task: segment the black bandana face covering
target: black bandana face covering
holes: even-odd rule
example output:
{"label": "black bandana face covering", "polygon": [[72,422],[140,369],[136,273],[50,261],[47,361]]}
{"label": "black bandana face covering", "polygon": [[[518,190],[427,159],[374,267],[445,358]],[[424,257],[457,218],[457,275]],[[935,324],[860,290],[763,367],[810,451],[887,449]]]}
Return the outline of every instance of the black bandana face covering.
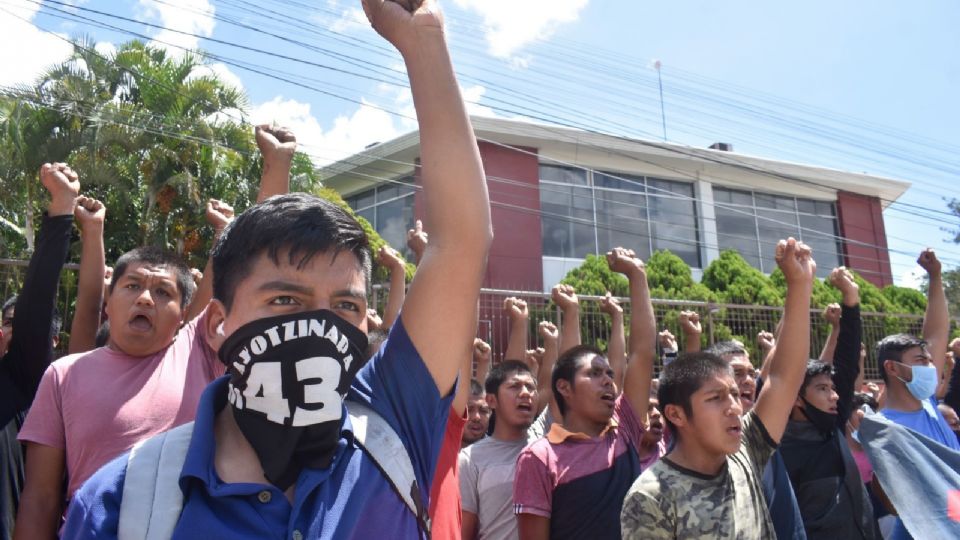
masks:
{"label": "black bandana face covering", "polygon": [[820,410],[807,401],[803,396],[799,398],[804,402],[803,413],[816,429],[825,435],[832,435],[837,428],[838,415]]}
{"label": "black bandana face covering", "polygon": [[226,365],[229,376],[228,399],[240,430],[257,453],[267,479],[283,491],[293,484],[304,467],[325,467],[337,447],[343,411],[342,400],[361,366],[365,363],[366,337],[359,329],[330,311],[321,310],[286,315],[253,321],[237,329],[220,348],[219,357]]}

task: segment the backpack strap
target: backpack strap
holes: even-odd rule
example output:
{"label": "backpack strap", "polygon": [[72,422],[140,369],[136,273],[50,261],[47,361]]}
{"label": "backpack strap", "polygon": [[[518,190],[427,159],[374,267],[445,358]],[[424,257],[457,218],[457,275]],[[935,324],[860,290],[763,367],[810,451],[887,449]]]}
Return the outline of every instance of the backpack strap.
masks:
{"label": "backpack strap", "polygon": [[194,424],[190,422],[152,437],[135,445],[129,453],[119,515],[118,540],[168,540],[172,535],[182,511],[183,495],[179,485],[179,476],[185,462]]}
{"label": "backpack strap", "polygon": [[430,521],[427,511],[427,506],[422,496],[409,455],[400,437],[384,418],[367,405],[354,401],[348,401],[347,407],[355,439],[381,471],[408,508],[414,515],[421,531],[430,539]]}

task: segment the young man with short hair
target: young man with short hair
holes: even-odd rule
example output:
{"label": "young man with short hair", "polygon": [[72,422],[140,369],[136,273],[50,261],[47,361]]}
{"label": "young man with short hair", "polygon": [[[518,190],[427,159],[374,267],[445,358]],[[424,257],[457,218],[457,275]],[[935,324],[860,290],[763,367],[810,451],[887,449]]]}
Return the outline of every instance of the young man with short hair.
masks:
{"label": "young man with short hair", "polygon": [[[935,392],[943,370],[949,338],[949,316],[942,278],[941,264],[933,250],[928,249],[920,254],[917,263],[927,271],[929,280],[926,309],[922,327],[923,339],[904,334],[888,335],[877,344],[877,358],[882,378],[886,386],[886,399],[880,414],[895,423],[905,426],[954,450],[960,451],[960,443],[937,407]],[[892,538],[897,539],[912,538],[898,517]]]}
{"label": "young man with short hair", "polygon": [[497,414],[493,434],[463,449],[460,454],[460,483],[463,514],[462,539],[515,539],[517,535],[517,520],[513,513],[512,498],[517,457],[530,441],[529,430],[537,415],[538,383],[527,364],[514,360],[505,360],[491,369],[485,384],[487,404]]}
{"label": "young man with short hair", "polygon": [[462,449],[483,439],[486,435],[492,410],[486,399],[486,394],[482,385],[475,379],[470,379],[470,393],[467,404],[467,422],[463,431],[462,444]]}
{"label": "young man with short hair", "polygon": [[611,270],[625,274],[629,279],[632,311],[629,354],[622,391],[617,387],[615,371],[600,351],[588,346],[576,346],[561,354],[553,371],[552,389],[563,424],[554,423],[546,437],[532,444],[521,453],[517,466],[514,498],[521,539],[603,538],[620,538],[619,508],[631,483],[641,473],[640,452],[647,416],[657,333],[644,264],[632,251],[617,247],[606,256]]}
{"label": "young man with short hair", "polygon": [[[131,526],[162,520],[171,538],[426,538],[429,534],[426,504],[462,358],[470,356],[477,323],[476,307],[492,234],[487,193],[479,153],[450,63],[439,9],[432,0],[424,0],[412,14],[398,1],[368,0],[363,7],[375,30],[390,41],[405,59],[419,120],[425,221],[433,231],[400,314],[381,350],[365,364],[370,255],[366,235],[354,218],[335,204],[303,193],[273,197],[243,212],[227,228],[213,249],[213,295],[205,325],[207,341],[227,367],[228,375],[209,384],[200,400],[194,424],[164,435],[163,441],[187,439],[180,465],[170,468],[156,461],[150,469],[128,468],[138,455],[121,457],[99,471],[74,497],[64,529],[64,538],[115,538],[129,503],[139,511]],[[400,477],[381,472],[372,447],[364,447],[358,439],[372,424],[388,427],[409,461],[411,484],[394,485]],[[135,472],[170,482],[183,500],[165,504],[181,510],[169,520],[126,496],[128,475]]]}
{"label": "young man with short hair", "polygon": [[859,289],[850,273],[842,266],[831,271],[829,281],[842,292],[843,298],[836,339],[833,345],[831,363],[813,359],[808,362],[803,382],[781,442],[778,452],[783,457],[802,515],[807,538],[814,539],[856,538],[865,539],[879,538],[869,496],[860,480],[860,474],[845,437],[845,428],[853,410],[855,383],[859,376],[860,347],[862,332],[859,308]]}
{"label": "young man with short hair", "polygon": [[816,265],[810,256],[810,249],[792,238],[777,244],[776,259],[788,283],[780,341],[768,380],[753,409],[744,415],[740,399],[741,391],[727,362],[709,352],[682,356],[666,367],[661,376],[658,397],[666,422],[674,437],[674,448],[640,476],[630,489],[623,504],[621,519],[623,537],[630,539],[687,539],[709,537],[766,540],[775,535],[759,481],[763,468],[778,444],[802,381],[810,344],[809,305]]}

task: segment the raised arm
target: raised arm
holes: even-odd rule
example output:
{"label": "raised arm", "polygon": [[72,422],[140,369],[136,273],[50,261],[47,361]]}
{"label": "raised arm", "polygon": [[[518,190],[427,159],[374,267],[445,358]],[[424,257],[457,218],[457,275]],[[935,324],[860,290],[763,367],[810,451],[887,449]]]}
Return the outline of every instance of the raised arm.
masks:
{"label": "raised arm", "polygon": [[781,328],[769,368],[769,374],[757,400],[754,410],[773,441],[779,442],[785,429],[790,413],[803,381],[810,350],[810,322],[809,313],[812,288],[816,265],[811,256],[810,247],[791,238],[779,242],[776,249],[776,260],[786,279],[787,291]]}
{"label": "raised arm", "polygon": [[628,363],[624,379],[624,395],[640,420],[646,425],[649,398],[657,338],[656,321],[648,286],[645,265],[632,251],[621,248],[616,248],[607,254],[607,260],[611,270],[626,275],[629,281],[630,293],[631,314]]}
{"label": "raised arm", "polygon": [[415,225],[413,229],[408,230],[407,235],[407,247],[414,253],[416,264],[419,264],[429,243],[429,236],[423,229],[422,220],[416,220]]}
{"label": "raised arm", "polygon": [[264,124],[255,128],[255,138],[263,159],[263,165],[260,186],[257,199],[258,203],[274,195],[289,193],[290,172],[294,155],[297,147],[296,138],[292,131],[287,128]]}
{"label": "raised arm", "polygon": [[552,372],[557,360],[559,356],[559,332],[555,324],[549,321],[541,321],[538,326],[538,332],[543,342],[543,346],[544,352],[540,366],[538,377],[538,395],[539,403],[538,412],[550,404],[553,398],[552,389]]}
{"label": "raised arm", "polygon": [[77,201],[74,216],[81,230],[82,249],[81,253],[76,302],[70,333],[69,353],[73,354],[88,351],[95,348],[97,334],[100,324],[104,296],[105,252],[103,231],[106,207],[96,199],[80,196]]}
{"label": "raised arm", "polygon": [[397,1],[365,0],[362,6],[374,29],[398,49],[406,65],[420,130],[422,192],[426,222],[431,231],[430,243],[423,255],[405,301],[403,323],[441,393],[446,394],[452,388],[464,356],[470,357],[477,326],[477,305],[492,236],[489,202],[484,173],[477,144],[459,89],[446,45],[441,12],[434,0],[424,0],[412,14]]}
{"label": "raised arm", "polygon": [[[777,339],[775,334],[767,331],[760,331],[757,336],[758,342],[758,346],[762,354],[759,378],[765,381],[768,376],[769,372],[769,365],[776,347]],[[780,324],[779,322],[775,330],[779,334]]]}
{"label": "raised arm", "polygon": [[845,423],[852,411],[852,402],[861,370],[860,361],[863,332],[859,306],[860,302],[859,287],[855,282],[851,273],[844,266],[832,270],[829,279],[830,283],[842,292],[842,311],[839,321],[838,337],[835,345],[833,358],[834,372],[833,379],[839,398],[837,407],[841,423]]}
{"label": "raised arm", "polygon": [[823,318],[830,326],[830,332],[819,357],[822,362],[832,364],[834,359],[834,352],[836,348],[840,330],[841,309],[839,304],[831,303],[825,309],[823,313]]}
{"label": "raised arm", "polygon": [[689,353],[699,352],[701,348],[702,325],[701,325],[699,313],[692,311],[681,311],[679,317],[679,322],[680,328],[684,336],[684,352]]}
{"label": "raised arm", "polygon": [[503,309],[510,323],[509,337],[507,347],[504,353],[504,359],[513,360],[523,360],[528,343],[529,311],[526,302],[514,297],[509,297],[504,300]]}
{"label": "raised arm", "polygon": [[579,300],[573,287],[565,284],[559,284],[554,286],[551,292],[551,298],[561,311],[560,342],[560,354],[582,343],[581,333]]}
{"label": "raised arm", "polygon": [[935,397],[939,400],[944,400],[950,387],[951,381],[955,370],[956,362],[954,354],[952,351],[948,350],[946,354],[943,373],[942,373],[935,392]]}
{"label": "raised arm", "polygon": [[[201,275],[201,279],[195,291],[185,315],[184,320],[191,321],[203,312],[213,295],[213,270],[212,259],[208,258],[207,264]],[[224,229],[234,217],[234,210],[232,206],[216,199],[210,199],[207,204],[205,213],[206,221],[214,228],[214,236],[213,243],[215,244]]]}
{"label": "raised arm", "polygon": [[953,354],[955,363],[954,367],[951,371],[947,390],[943,399],[945,403],[956,410],[960,411],[960,370],[956,366],[956,361],[960,352],[960,338],[956,338],[951,341],[949,346]]}
{"label": "raised arm", "polygon": [[623,310],[617,299],[608,291],[600,304],[600,310],[609,316],[611,321],[611,331],[607,349],[607,356],[610,366],[614,372],[614,381],[618,390],[622,391],[626,366],[626,347]]}
{"label": "raised arm", "polygon": [[942,280],[941,264],[932,249],[928,249],[921,253],[917,261],[920,266],[927,272],[929,279],[927,305],[923,322],[923,338],[927,343],[927,349],[937,370],[938,380],[943,370],[946,350],[949,338],[949,316],[946,297]]}
{"label": "raised arm", "polygon": [[405,264],[400,253],[389,246],[383,245],[378,254],[378,263],[389,269],[390,277],[390,289],[382,320],[382,327],[389,329],[393,324],[399,315],[406,296],[406,271]]}
{"label": "raised arm", "polygon": [[0,391],[9,396],[0,412],[0,425],[6,425],[15,413],[29,406],[32,401],[43,374],[53,357],[52,341],[54,337],[51,326],[61,269],[67,258],[76,202],[80,186],[77,175],[65,163],[43,164],[40,170],[40,181],[51,197],[15,308],[13,327],[7,353],[0,362]]}

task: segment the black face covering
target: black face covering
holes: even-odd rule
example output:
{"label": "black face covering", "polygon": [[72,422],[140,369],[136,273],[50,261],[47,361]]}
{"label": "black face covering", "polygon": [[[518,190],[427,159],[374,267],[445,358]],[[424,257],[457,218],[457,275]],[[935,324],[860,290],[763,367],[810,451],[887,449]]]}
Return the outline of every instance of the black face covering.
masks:
{"label": "black face covering", "polygon": [[320,310],[256,320],[237,329],[220,348],[219,357],[226,365],[229,374],[228,399],[240,430],[257,453],[267,479],[283,491],[293,484],[304,467],[325,467],[337,448],[343,411],[342,400],[360,367],[365,363],[366,336],[357,328],[330,311]]}
{"label": "black face covering", "polygon": [[837,428],[838,415],[822,411],[808,402],[804,397],[800,397],[804,404],[803,409],[803,413],[816,429],[825,435],[832,435]]}

